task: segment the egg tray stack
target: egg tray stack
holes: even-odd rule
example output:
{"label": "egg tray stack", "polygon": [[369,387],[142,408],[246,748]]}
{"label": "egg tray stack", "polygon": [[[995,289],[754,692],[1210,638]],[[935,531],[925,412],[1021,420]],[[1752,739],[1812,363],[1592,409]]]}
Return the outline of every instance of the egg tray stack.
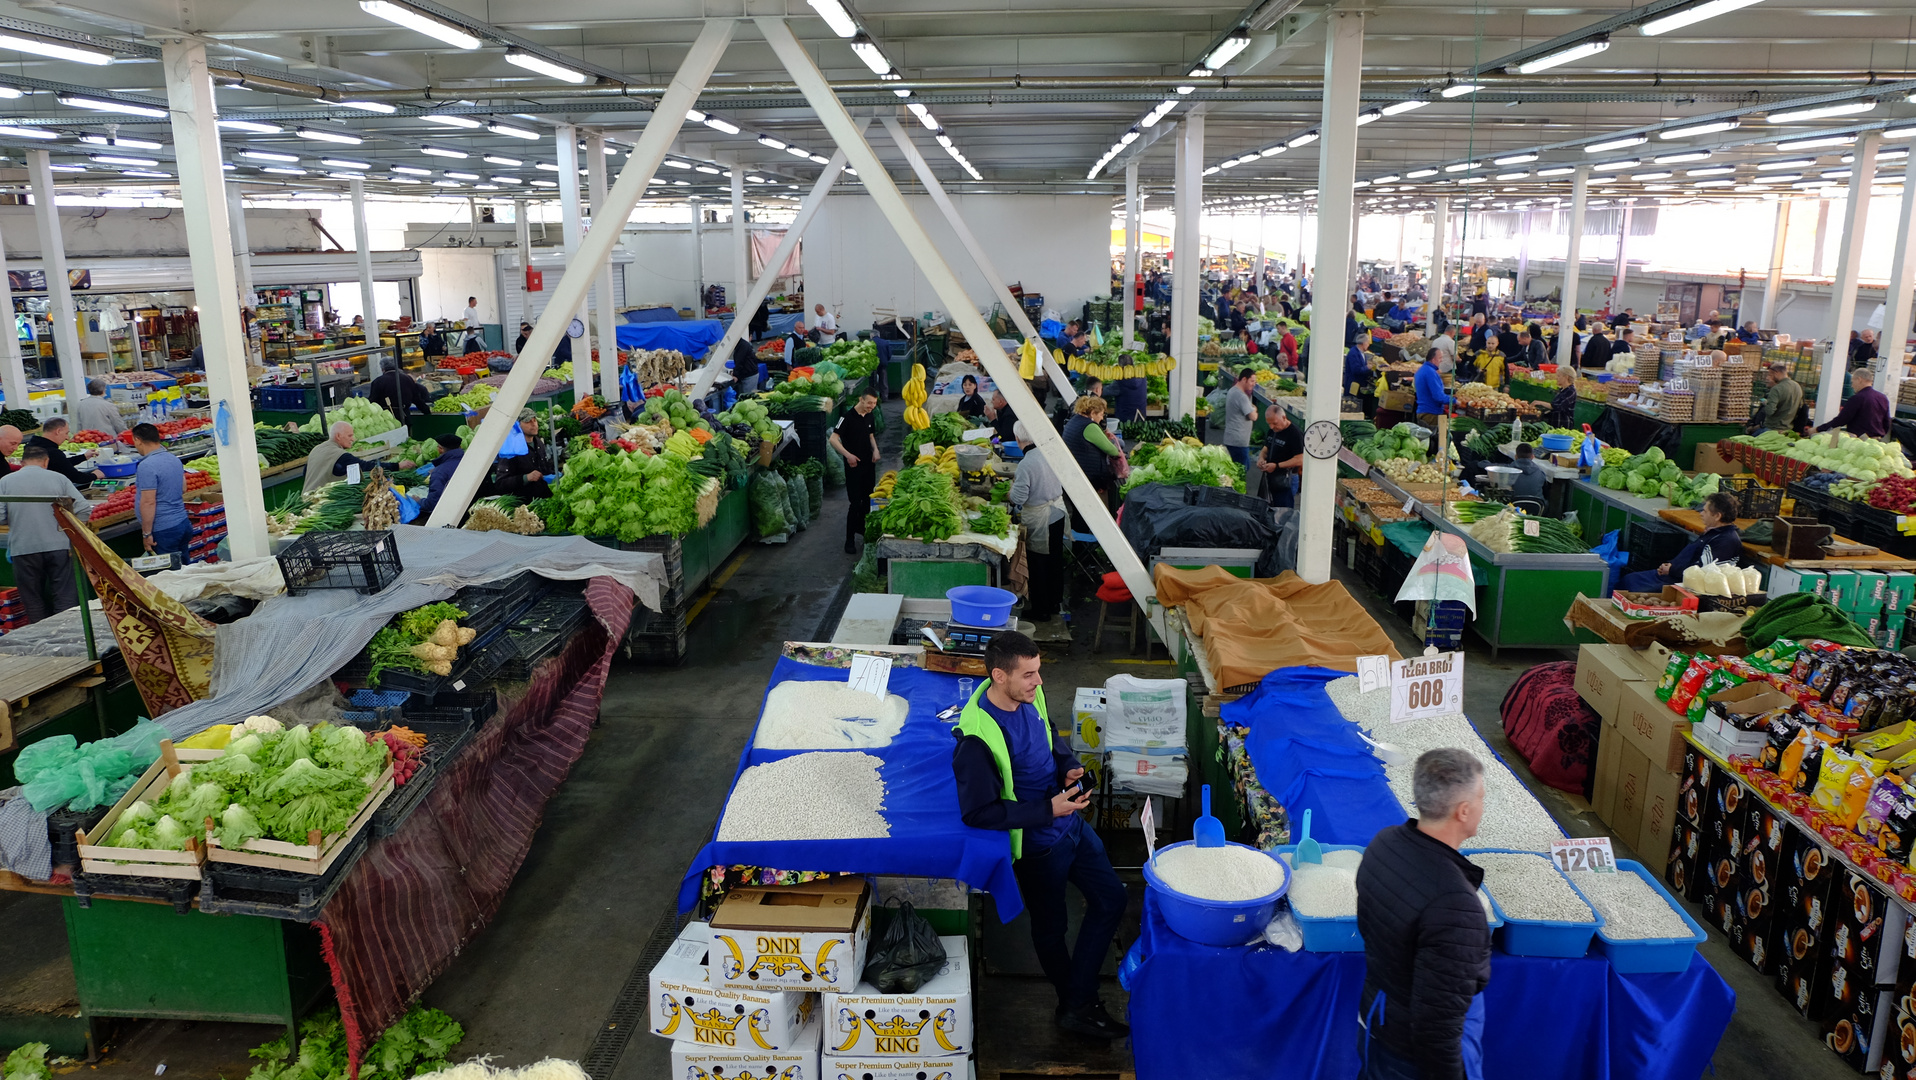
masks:
{"label": "egg tray stack", "polygon": [[1686,381],[1693,395],[1692,418],[1715,419],[1718,415],[1722,383],[1719,368],[1700,367],[1687,372]]}
{"label": "egg tray stack", "polygon": [[1605,384],[1607,388],[1607,401],[1612,402],[1617,402],[1638,393],[1641,386],[1640,378],[1632,375],[1618,375]]}
{"label": "egg tray stack", "polygon": [[1747,420],[1751,414],[1752,390],[1755,372],[1755,367],[1732,357],[1730,361],[1718,369],[1722,382],[1718,404],[1718,418],[1723,421],[1740,422]]}
{"label": "egg tray stack", "polygon": [[1685,354],[1685,350],[1663,348],[1658,345],[1659,368],[1659,379],[1664,382],[1677,377],[1677,366]]}
{"label": "egg tray stack", "polygon": [[1904,379],[1899,384],[1898,403],[1905,405],[1916,405],[1916,379]]}
{"label": "egg tray stack", "polygon": [[1691,390],[1676,390],[1662,389],[1657,392],[1656,407],[1656,417],[1668,423],[1685,423],[1694,421],[1696,396]]}

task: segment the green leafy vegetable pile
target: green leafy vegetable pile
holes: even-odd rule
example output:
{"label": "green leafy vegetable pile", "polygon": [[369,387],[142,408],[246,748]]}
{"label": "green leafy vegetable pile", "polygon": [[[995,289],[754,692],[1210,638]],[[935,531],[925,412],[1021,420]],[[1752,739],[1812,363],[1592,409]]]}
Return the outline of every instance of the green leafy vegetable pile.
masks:
{"label": "green leafy vegetable pile", "polygon": [[1426,439],[1409,430],[1414,425],[1400,424],[1395,427],[1377,432],[1373,437],[1357,441],[1351,448],[1356,454],[1373,463],[1392,458],[1401,458],[1419,462],[1426,460],[1428,456],[1428,447]]}
{"label": "green leafy vegetable pile", "polygon": [[845,378],[855,380],[871,374],[878,366],[879,358],[876,346],[872,341],[838,341],[823,349],[823,360],[835,365],[843,371]]}
{"label": "green leafy vegetable pile", "polygon": [[1120,427],[1121,437],[1128,443],[1156,443],[1168,438],[1180,439],[1197,435],[1195,423],[1187,413],[1184,418],[1177,420],[1148,420],[1123,422]]}
{"label": "green leafy vegetable pile", "polygon": [[51,1080],[52,1075],[46,1063],[46,1058],[50,1048],[48,1044],[41,1042],[23,1044],[7,1055],[4,1062],[4,1080]]}
{"label": "green leafy vegetable pile", "polygon": [[912,445],[928,440],[940,447],[955,445],[963,441],[964,434],[971,429],[971,424],[956,412],[945,412],[933,416],[929,427],[922,432],[909,437]]}
{"label": "green leafy vegetable pile", "polygon": [[603,451],[587,445],[579,448],[565,463],[560,480],[553,486],[556,507],[547,504],[546,524],[551,531],[587,536],[612,536],[627,544],[646,536],[668,534],[683,536],[698,527],[696,502],[703,480],[688,469],[690,458],[671,447],[655,455]]}
{"label": "green leafy vegetable pile", "polygon": [[[401,1080],[439,1071],[448,1066],[447,1057],[463,1038],[463,1028],[442,1011],[415,1005],[366,1048],[358,1071],[359,1080]],[[245,1080],[345,1080],[348,1073],[348,1053],[345,1032],[336,1010],[328,1010],[299,1023],[299,1056],[287,1061],[290,1048],[284,1035],[249,1052],[259,1062]]]}
{"label": "green leafy vegetable pile", "polygon": [[776,441],[780,435],[779,427],[771,421],[769,411],[765,402],[750,397],[738,401],[732,409],[716,414],[716,420],[729,429],[741,424],[751,429],[751,433],[763,441]]}
{"label": "green leafy vegetable pile", "polygon": [[1005,536],[1010,530],[1010,520],[1008,512],[1002,505],[990,504],[979,510],[970,527],[970,531],[989,536]]}
{"label": "green leafy vegetable pile", "polygon": [[913,466],[899,472],[888,506],[871,516],[880,520],[880,533],[901,537],[911,537],[928,540],[943,540],[964,529],[956,488],[950,476],[926,466]]}
{"label": "green leafy vegetable pile", "polygon": [[1127,492],[1142,483],[1229,487],[1241,492],[1245,489],[1244,468],[1232,460],[1224,447],[1217,445],[1194,446],[1188,442],[1168,440],[1156,449],[1143,464],[1138,464],[1139,458],[1133,455],[1134,466],[1120,493]]}
{"label": "green leafy vegetable pile", "polygon": [[648,398],[639,419],[640,423],[652,425],[669,420],[675,431],[682,432],[695,427],[709,429],[710,425],[704,421],[683,392],[673,389],[660,396]]}
{"label": "green leafy vegetable pile", "polygon": [[345,829],[389,761],[388,744],[355,727],[321,724],[273,730],[239,728],[218,759],[185,766],[157,798],[136,800],[110,827],[108,846],[157,850],[185,850],[189,840],[203,834],[205,821],[213,818],[220,845],[234,848],[264,835],[291,843],[306,843],[312,829],[328,835]]}

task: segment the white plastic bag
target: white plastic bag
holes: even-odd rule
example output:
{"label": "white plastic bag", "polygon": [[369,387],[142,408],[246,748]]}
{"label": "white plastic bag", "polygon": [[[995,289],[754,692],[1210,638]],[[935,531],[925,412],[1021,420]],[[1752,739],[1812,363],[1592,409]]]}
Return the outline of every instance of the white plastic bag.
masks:
{"label": "white plastic bag", "polygon": [[1142,679],[1127,675],[1116,675],[1106,682],[1106,710],[1102,727],[1102,738],[1106,748],[1152,749],[1185,746],[1188,685],[1182,679]]}

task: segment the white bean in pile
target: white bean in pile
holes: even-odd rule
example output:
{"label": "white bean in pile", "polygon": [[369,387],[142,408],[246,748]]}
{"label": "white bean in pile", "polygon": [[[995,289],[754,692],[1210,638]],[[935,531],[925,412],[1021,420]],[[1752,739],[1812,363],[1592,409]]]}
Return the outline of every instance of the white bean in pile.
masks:
{"label": "white bean in pile", "polygon": [[1284,884],[1284,870],[1268,855],[1245,847],[1229,845],[1219,848],[1200,848],[1192,845],[1163,850],[1155,856],[1154,870],[1161,881],[1175,892],[1200,899],[1221,902],[1235,902],[1259,899],[1277,891]]}
{"label": "white bean in pile", "polygon": [[883,815],[885,787],[879,773],[881,758],[860,752],[839,751],[804,753],[747,768],[739,777],[727,804],[718,832],[718,841],[733,842],[875,838],[889,836],[889,825]]}
{"label": "white bean in pile", "polygon": [[1485,871],[1484,886],[1509,919],[1566,922],[1595,922],[1591,909],[1546,857],[1528,854],[1477,852],[1466,857]]}
{"label": "white bean in pile", "polygon": [[1605,919],[1604,934],[1611,938],[1632,939],[1691,938],[1694,932],[1658,891],[1633,872],[1619,871],[1615,873],[1585,873],[1577,875],[1576,884]]}
{"label": "white bean in pile", "polygon": [[1356,870],[1330,864],[1316,865],[1299,863],[1288,896],[1294,909],[1301,915],[1314,918],[1347,918],[1356,916],[1357,905]]}

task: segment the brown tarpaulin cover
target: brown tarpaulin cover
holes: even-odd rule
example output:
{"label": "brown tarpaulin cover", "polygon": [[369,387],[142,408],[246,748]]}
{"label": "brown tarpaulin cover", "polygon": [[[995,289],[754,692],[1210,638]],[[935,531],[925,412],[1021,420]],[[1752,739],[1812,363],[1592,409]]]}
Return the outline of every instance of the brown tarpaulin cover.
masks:
{"label": "brown tarpaulin cover", "polygon": [[1216,566],[1187,572],[1159,563],[1154,582],[1160,604],[1182,607],[1193,631],[1203,640],[1205,654],[1221,689],[1255,683],[1276,668],[1305,665],[1355,672],[1354,657],[1379,654],[1401,658],[1386,634],[1338,581],[1313,586],[1288,570],[1272,579],[1241,579]]}

